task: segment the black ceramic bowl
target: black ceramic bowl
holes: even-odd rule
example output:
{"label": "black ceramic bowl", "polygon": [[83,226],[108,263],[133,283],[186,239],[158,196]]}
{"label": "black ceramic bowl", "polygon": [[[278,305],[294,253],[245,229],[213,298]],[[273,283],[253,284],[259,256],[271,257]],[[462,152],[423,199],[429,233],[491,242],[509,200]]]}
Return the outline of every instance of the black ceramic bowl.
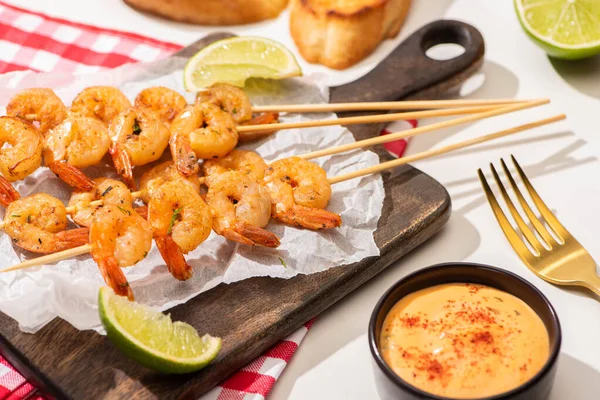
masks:
{"label": "black ceramic bowl", "polygon": [[529,282],[510,272],[490,266],[466,263],[448,263],[433,266],[416,272],[400,280],[387,291],[375,307],[369,325],[369,346],[374,359],[374,368],[377,390],[383,400],[394,399],[409,400],[418,399],[449,400],[449,398],[434,395],[412,386],[395,374],[385,362],[379,350],[379,339],[384,320],[391,308],[403,297],[410,293],[429,287],[441,284],[457,282],[475,283],[493,287],[518,297],[530,306],[541,318],[549,334],[550,344],[550,356],[544,367],[529,381],[511,391],[479,400],[542,400],[549,396],[554,381],[561,344],[561,330],[558,318],[553,308],[545,296]]}

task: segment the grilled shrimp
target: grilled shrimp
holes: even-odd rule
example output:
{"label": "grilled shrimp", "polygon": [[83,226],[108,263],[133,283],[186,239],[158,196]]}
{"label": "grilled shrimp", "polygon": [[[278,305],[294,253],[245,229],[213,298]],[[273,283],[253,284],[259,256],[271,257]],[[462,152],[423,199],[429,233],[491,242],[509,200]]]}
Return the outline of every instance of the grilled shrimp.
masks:
{"label": "grilled shrimp", "polygon": [[125,296],[132,300],[134,299],[133,293],[121,268],[131,266],[145,258],[151,248],[152,242],[152,232],[149,224],[130,207],[123,207],[112,204],[108,204],[97,210],[94,216],[93,221],[89,229],[89,240],[92,247],[91,253],[98,266],[105,281],[118,295]]}
{"label": "grilled shrimp", "polygon": [[211,213],[209,208],[196,191],[187,185],[182,185],[176,181],[165,183],[154,190],[148,206],[148,218],[151,224],[155,241],[171,274],[178,280],[187,280],[192,276],[193,270],[185,260],[184,255],[195,249],[209,237],[211,230]]}
{"label": "grilled shrimp", "polygon": [[204,159],[218,158],[227,155],[238,144],[238,136],[236,128],[231,116],[213,104],[197,104],[188,106],[174,119],[171,125],[171,139],[170,143],[172,156],[180,172],[186,177],[198,171],[197,158]]}
{"label": "grilled shrimp", "polygon": [[[10,182],[22,179],[34,172],[41,164],[42,157],[43,139],[38,129],[30,123],[15,117],[4,116],[0,118],[0,174]],[[8,143],[10,147],[2,147]]]}
{"label": "grilled shrimp", "polygon": [[99,163],[109,149],[111,141],[106,126],[97,119],[73,115],[66,118],[63,122],[47,133],[44,144],[44,162],[56,175],[70,185],[82,191],[90,191],[94,186],[94,182],[85,175],[80,169]]}
{"label": "grilled shrimp", "polygon": [[48,88],[34,88],[23,90],[16,94],[7,105],[6,111],[7,115],[21,118],[29,121],[38,123],[40,132],[44,134],[49,130],[61,123],[68,116],[68,109],[53,91]]}
{"label": "grilled shrimp", "polygon": [[76,114],[87,117],[95,118],[103,122],[107,125],[121,112],[131,107],[131,103],[123,93],[115,87],[109,86],[93,86],[85,89],[76,96],[71,105],[71,111]]}
{"label": "grilled shrimp", "polygon": [[[211,103],[218,106],[231,115],[235,123],[242,125],[258,125],[274,123],[278,123],[279,114],[270,112],[257,114],[252,114],[252,106],[250,100],[243,90],[237,87],[223,83],[216,83],[207,90],[198,93],[196,103]],[[239,140],[244,142],[259,139],[273,134],[274,131],[266,132],[249,132],[239,133]]]}
{"label": "grilled shrimp", "polygon": [[[87,227],[91,226],[95,214],[97,210],[108,204],[113,204],[122,207],[131,208],[133,203],[133,199],[130,191],[125,184],[116,180],[102,177],[93,180],[94,188],[88,191],[74,191],[71,196],[68,203],[68,207],[76,210],[71,213],[71,217],[75,223],[81,226]],[[102,200],[102,205],[90,205],[90,203],[98,200]]]}
{"label": "grilled shrimp", "polygon": [[267,164],[258,153],[252,151],[240,150],[233,150],[225,157],[215,160],[206,160],[203,165],[205,177],[205,184],[211,187],[212,181],[220,175],[228,171],[238,171],[247,176],[258,183],[262,183],[264,178],[265,172],[267,168]]}
{"label": "grilled shrimp", "polygon": [[37,253],[52,253],[83,245],[88,242],[88,228],[82,228],[66,230],[68,221],[66,208],[60,200],[44,193],[38,193],[13,202],[8,205],[4,219],[4,230],[11,237],[14,244],[26,250]]}
{"label": "grilled shrimp", "polygon": [[142,193],[142,198],[145,203],[148,203],[153,195],[154,191],[163,184],[167,182],[177,182],[182,185],[187,185],[196,193],[200,193],[200,180],[196,174],[185,177],[178,172],[172,161],[166,161],[154,167],[142,175],[140,182],[140,190]]}
{"label": "grilled shrimp", "polygon": [[249,98],[243,90],[237,87],[223,83],[216,83],[206,90],[202,91],[197,94],[196,103],[211,103],[217,105],[232,116],[234,122],[241,123],[248,121],[252,118],[252,105]]}
{"label": "grilled shrimp", "polygon": [[272,202],[272,214],[274,218],[286,224],[317,230],[333,228],[341,226],[341,217],[324,209],[327,205],[331,196],[331,188],[324,170],[315,164],[297,157],[291,157],[274,162],[267,169],[265,175],[265,183],[270,190]]}
{"label": "grilled shrimp", "polygon": [[138,108],[133,107],[121,112],[112,122],[109,127],[109,132],[112,142],[110,153],[117,171],[124,179],[129,188],[135,188],[132,168],[158,160],[162,155],[169,142],[170,132],[166,125],[153,114]]}
{"label": "grilled shrimp", "polygon": [[271,215],[271,200],[268,189],[257,183],[241,172],[235,171],[228,171],[214,179],[206,196],[206,200],[213,214],[213,228],[215,232],[231,240],[248,245],[259,245],[267,247],[278,247],[280,243],[279,238],[271,232],[263,229],[269,222]]}
{"label": "grilled shrimp", "polygon": [[157,86],[142,90],[135,99],[135,106],[142,109],[153,112],[166,124],[169,125],[179,112],[185,108],[188,103],[182,95],[171,89],[161,86]]}

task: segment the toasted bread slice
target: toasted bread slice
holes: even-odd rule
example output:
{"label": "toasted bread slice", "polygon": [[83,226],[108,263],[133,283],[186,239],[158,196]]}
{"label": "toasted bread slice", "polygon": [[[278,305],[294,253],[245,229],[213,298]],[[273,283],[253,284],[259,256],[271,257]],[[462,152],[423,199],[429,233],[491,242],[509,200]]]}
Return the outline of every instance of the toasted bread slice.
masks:
{"label": "toasted bread slice", "polygon": [[251,23],[277,17],[287,5],[289,0],[123,0],[128,4],[135,8],[174,20],[207,25],[233,25]]}
{"label": "toasted bread slice", "polygon": [[344,69],[353,65],[372,53],[383,39],[395,37],[398,33],[410,7],[410,0],[292,0],[290,23],[291,34],[302,56],[309,62],[322,64],[335,69]]}

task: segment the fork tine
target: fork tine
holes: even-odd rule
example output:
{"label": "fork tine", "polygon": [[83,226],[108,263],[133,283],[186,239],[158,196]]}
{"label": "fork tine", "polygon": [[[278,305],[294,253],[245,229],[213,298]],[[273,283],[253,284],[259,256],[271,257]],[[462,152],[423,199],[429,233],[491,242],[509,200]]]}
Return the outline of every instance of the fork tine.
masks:
{"label": "fork tine", "polygon": [[524,197],[512,175],[509,170],[504,160],[501,158],[501,163],[506,176],[507,176],[512,187],[527,217],[537,232],[543,239],[551,248],[555,247],[558,243],[550,234],[534,213]]}
{"label": "fork tine", "polygon": [[[513,248],[522,259],[527,254],[534,255],[528,247],[524,243],[521,238],[514,229],[501,208],[484,175],[481,169],[478,169],[478,175],[488,201],[497,220],[504,234]],[[539,254],[535,254],[535,256],[539,256]]]}
{"label": "fork tine", "polygon": [[570,236],[569,232],[566,229],[559,221],[543,201],[533,186],[514,156],[511,154],[511,158],[521,178],[533,201],[542,216],[551,228],[561,240],[564,244],[565,237]]}
{"label": "fork tine", "polygon": [[493,164],[490,164],[491,171],[505,201],[505,202],[517,225],[525,237],[527,241],[535,250],[539,254],[544,248],[542,244],[527,225],[523,219],[514,205],[505,188]]}

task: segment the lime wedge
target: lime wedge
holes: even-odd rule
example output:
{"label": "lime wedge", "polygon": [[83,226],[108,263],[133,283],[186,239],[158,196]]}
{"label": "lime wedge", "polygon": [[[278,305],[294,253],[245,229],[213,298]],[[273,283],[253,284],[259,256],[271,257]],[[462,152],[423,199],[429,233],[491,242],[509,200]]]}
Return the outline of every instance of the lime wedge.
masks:
{"label": "lime wedge", "polygon": [[243,87],[248,78],[280,79],[302,75],[301,69],[292,53],[280,43],[269,39],[257,37],[235,37],[216,42],[202,49],[189,60],[184,70],[184,83],[186,90],[195,92],[210,86],[217,82],[221,82]]}
{"label": "lime wedge", "polygon": [[205,335],[201,338],[193,327],[183,322],[172,322],[170,316],[157,311],[150,307],[132,302],[125,298],[117,295],[109,287],[102,287],[99,292],[99,310],[100,318],[110,340],[125,354],[146,367],[165,373],[178,374],[187,373],[199,370],[211,362],[217,355],[221,346],[221,339]]}
{"label": "lime wedge", "polygon": [[596,0],[515,0],[515,7],[521,24],[528,35],[552,57],[572,60],[585,58],[600,53],[600,1]]}

